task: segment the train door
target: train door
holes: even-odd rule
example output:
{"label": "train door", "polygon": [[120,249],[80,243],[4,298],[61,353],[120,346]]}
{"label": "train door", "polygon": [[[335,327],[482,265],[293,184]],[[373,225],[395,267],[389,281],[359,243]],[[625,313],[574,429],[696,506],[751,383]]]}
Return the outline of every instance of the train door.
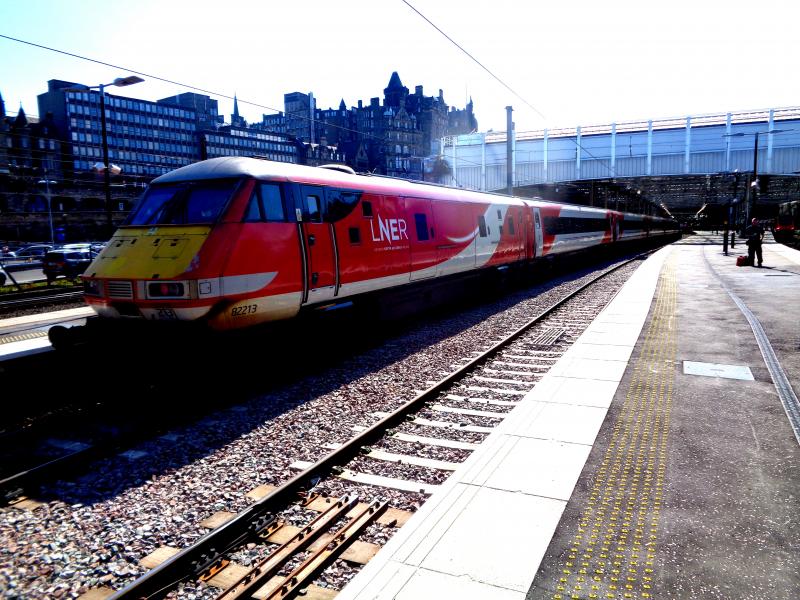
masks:
{"label": "train door", "polygon": [[539,208],[533,208],[534,218],[535,255],[535,257],[540,258],[543,252],[543,233],[542,222]]}
{"label": "train door", "polygon": [[515,209],[513,212],[513,217],[509,221],[509,225],[510,233],[515,236],[514,242],[517,249],[517,260],[522,260],[525,258],[527,243],[526,229],[523,216],[524,214],[523,209]]}
{"label": "train door", "polygon": [[406,215],[409,226],[409,241],[411,249],[411,267],[410,280],[418,280],[433,277],[436,273],[437,251],[433,213],[431,201],[427,199],[413,198],[405,198]]}
{"label": "train door", "polygon": [[525,260],[530,260],[534,258],[534,248],[535,240],[533,218],[533,207],[526,203],[523,207],[522,213],[520,218],[522,223],[521,227],[522,231],[521,235],[523,244],[524,256]]}
{"label": "train door", "polygon": [[325,222],[325,197],[323,188],[311,186],[301,186],[302,204],[302,220],[301,227],[303,235],[303,244],[307,266],[306,271],[306,287],[308,291],[306,302],[312,303],[333,298],[337,294],[338,274],[338,264],[335,234],[332,223]]}

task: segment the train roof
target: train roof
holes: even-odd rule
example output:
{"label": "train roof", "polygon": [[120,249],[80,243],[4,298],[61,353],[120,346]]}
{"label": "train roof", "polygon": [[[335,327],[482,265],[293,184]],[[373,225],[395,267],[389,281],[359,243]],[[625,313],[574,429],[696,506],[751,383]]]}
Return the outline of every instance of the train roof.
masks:
{"label": "train roof", "polygon": [[506,204],[517,205],[531,204],[541,206],[556,205],[573,210],[589,212],[613,210],[599,207],[592,207],[545,200],[541,198],[520,198],[492,192],[483,192],[378,175],[350,173],[339,168],[323,168],[245,157],[220,157],[197,162],[174,170],[153,180],[151,184],[165,184],[210,179],[249,177],[314,184],[321,184],[358,189],[374,193],[388,193],[416,197],[423,194],[440,199],[456,199],[462,201],[486,202],[486,196],[491,195]]}
{"label": "train roof", "polygon": [[505,203],[523,205],[522,199],[505,195],[467,190],[425,182],[417,182],[409,180],[378,175],[349,173],[338,168],[322,168],[244,157],[221,157],[198,162],[172,171],[153,180],[151,184],[163,184],[204,179],[230,178],[247,176],[257,178],[329,185],[359,189],[376,193],[388,193],[404,195],[412,197],[432,193],[441,198],[457,198],[461,200],[485,201],[484,195],[489,194],[495,196]]}

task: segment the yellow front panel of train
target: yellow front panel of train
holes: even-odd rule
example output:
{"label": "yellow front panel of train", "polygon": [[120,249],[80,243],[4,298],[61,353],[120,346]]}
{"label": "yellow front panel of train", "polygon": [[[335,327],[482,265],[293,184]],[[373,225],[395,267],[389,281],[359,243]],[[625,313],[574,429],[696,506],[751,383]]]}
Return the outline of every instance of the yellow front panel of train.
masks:
{"label": "yellow front panel of train", "polygon": [[185,273],[210,233],[210,226],[162,227],[149,227],[120,229],[86,271],[86,275],[93,277],[110,278],[150,279],[156,277],[162,279],[175,278]]}

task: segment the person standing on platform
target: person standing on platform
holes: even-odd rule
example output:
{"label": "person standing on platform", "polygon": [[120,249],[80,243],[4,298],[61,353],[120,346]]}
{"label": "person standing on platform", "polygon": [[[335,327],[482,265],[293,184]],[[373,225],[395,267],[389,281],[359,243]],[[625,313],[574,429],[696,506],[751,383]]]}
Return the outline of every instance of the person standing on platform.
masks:
{"label": "person standing on platform", "polygon": [[762,243],[764,232],[757,219],[753,217],[751,224],[746,228],[745,233],[747,240],[749,264],[755,266],[755,259],[757,255],[758,267],[761,267],[763,262],[762,247]]}

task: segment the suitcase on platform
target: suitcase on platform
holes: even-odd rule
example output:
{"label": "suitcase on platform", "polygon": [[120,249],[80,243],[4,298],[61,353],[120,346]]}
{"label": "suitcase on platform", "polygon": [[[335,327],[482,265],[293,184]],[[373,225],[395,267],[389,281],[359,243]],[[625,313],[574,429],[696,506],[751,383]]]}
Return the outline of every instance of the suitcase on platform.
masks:
{"label": "suitcase on platform", "polygon": [[750,263],[749,262],[748,256],[745,255],[741,255],[737,257],[736,262],[737,267],[746,266]]}

